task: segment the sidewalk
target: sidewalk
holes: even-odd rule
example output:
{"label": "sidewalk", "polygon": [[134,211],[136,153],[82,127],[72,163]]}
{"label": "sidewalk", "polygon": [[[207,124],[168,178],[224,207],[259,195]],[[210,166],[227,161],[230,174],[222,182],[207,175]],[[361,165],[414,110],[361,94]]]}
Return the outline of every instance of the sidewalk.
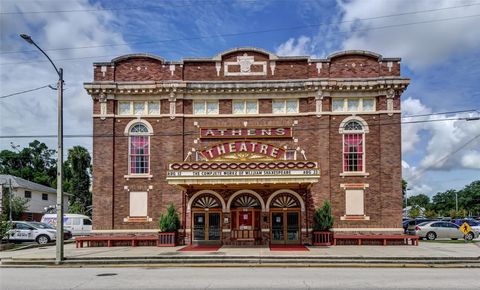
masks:
{"label": "sidewalk", "polygon": [[[375,263],[420,263],[429,263],[435,261],[442,261],[446,263],[469,263],[473,262],[480,267],[480,244],[463,244],[433,243],[421,242],[419,246],[353,246],[309,247],[309,251],[271,251],[268,247],[254,248],[244,248],[222,247],[217,251],[212,252],[202,251],[193,251],[183,252],[178,250],[184,247],[109,247],[75,248],[74,244],[65,244],[65,256],[67,263],[79,265],[84,264],[147,264],[198,263],[210,264],[217,263],[241,263],[246,264],[277,263],[334,263],[340,261],[344,263],[349,261],[363,263],[375,261]],[[0,257],[3,265],[23,265],[44,264],[51,264],[55,257],[55,246],[50,246],[14,251],[0,252]]]}

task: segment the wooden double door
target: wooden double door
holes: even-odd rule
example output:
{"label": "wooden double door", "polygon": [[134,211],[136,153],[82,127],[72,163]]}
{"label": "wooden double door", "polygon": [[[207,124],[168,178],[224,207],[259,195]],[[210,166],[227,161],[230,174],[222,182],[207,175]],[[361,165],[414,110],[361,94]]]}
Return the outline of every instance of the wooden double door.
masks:
{"label": "wooden double door", "polygon": [[299,210],[276,210],[270,212],[271,228],[271,244],[301,244],[300,212]]}

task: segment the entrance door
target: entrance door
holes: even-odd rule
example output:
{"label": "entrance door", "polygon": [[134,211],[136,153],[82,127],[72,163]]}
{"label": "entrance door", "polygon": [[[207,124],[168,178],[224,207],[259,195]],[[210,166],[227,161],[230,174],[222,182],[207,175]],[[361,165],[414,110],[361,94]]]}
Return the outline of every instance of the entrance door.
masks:
{"label": "entrance door", "polygon": [[283,212],[277,211],[273,211],[271,214],[271,244],[296,244],[300,243],[300,220],[298,211],[287,211]]}
{"label": "entrance door", "polygon": [[220,243],[221,223],[221,213],[217,212],[193,212],[193,241],[211,241],[214,243]]}

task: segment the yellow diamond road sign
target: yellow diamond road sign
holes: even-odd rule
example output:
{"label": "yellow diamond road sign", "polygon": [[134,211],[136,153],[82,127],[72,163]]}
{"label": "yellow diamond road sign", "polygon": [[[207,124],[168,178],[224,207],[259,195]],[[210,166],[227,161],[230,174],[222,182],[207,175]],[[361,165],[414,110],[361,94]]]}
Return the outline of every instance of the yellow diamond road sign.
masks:
{"label": "yellow diamond road sign", "polygon": [[468,234],[471,230],[471,229],[470,225],[466,222],[465,222],[460,226],[459,230],[465,235]]}

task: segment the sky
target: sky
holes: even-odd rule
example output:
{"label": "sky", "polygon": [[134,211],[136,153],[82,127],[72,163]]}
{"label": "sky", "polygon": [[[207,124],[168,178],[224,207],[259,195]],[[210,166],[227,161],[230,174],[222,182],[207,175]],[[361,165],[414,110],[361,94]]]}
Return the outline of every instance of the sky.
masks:
{"label": "sky", "polygon": [[[0,88],[1,96],[49,85],[56,87],[57,75],[50,63],[34,48],[19,37],[21,33],[29,34],[64,71],[65,85],[64,110],[64,134],[69,135],[88,135],[92,133],[92,101],[83,88],[83,83],[92,81],[93,61],[108,61],[117,56],[129,53],[151,53],[169,60],[178,60],[189,57],[211,57],[222,51],[235,47],[248,46],[260,47],[279,55],[307,55],[321,59],[334,52],[351,49],[375,51],[386,57],[402,57],[402,76],[411,78],[411,84],[402,96],[402,160],[403,176],[409,183],[409,195],[424,193],[430,196],[449,189],[460,189],[480,177],[480,120],[466,120],[480,115],[480,0],[324,0],[161,0],[157,1],[17,0],[0,0]],[[47,87],[38,90],[0,99],[0,149],[12,149],[12,141],[18,151],[35,138],[44,142],[51,148],[56,148],[57,116],[57,92]],[[92,138],[87,136],[64,139],[66,149],[78,144],[92,150]],[[21,139],[13,136],[30,136]]]}

